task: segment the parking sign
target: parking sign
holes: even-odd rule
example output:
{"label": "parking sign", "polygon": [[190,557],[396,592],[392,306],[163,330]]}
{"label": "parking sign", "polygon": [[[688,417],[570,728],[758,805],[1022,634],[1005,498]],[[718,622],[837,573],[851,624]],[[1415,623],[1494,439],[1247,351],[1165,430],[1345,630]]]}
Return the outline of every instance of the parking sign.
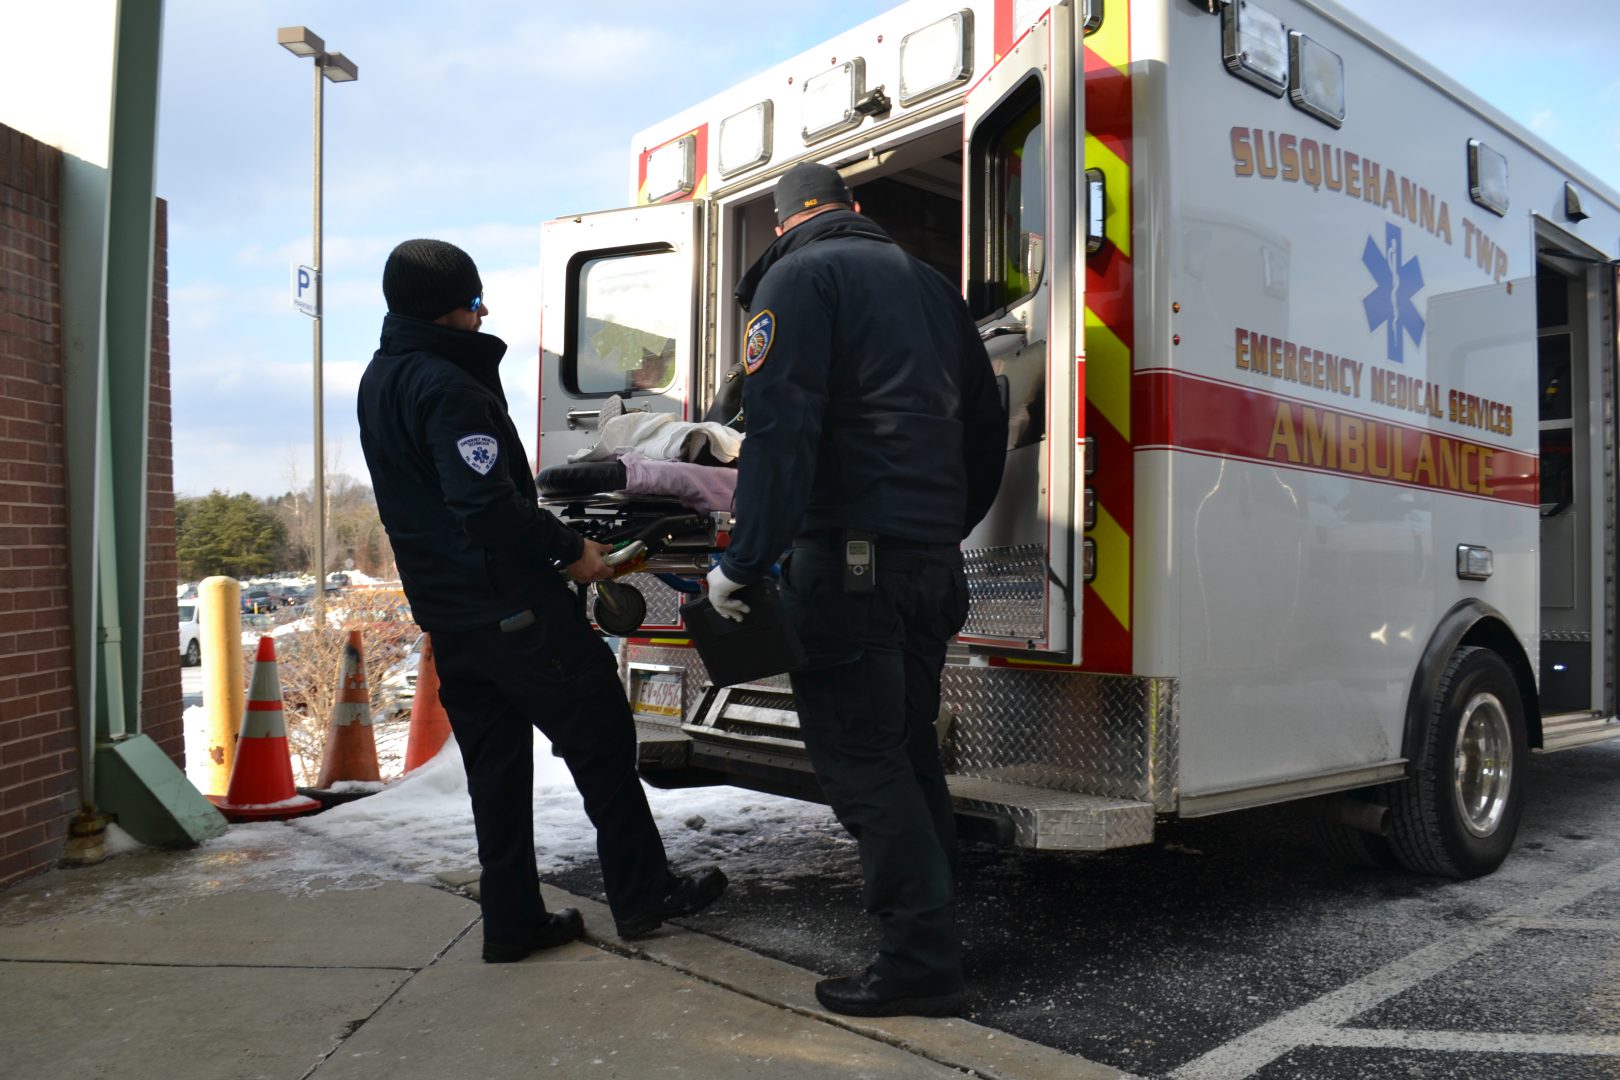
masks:
{"label": "parking sign", "polygon": [[321,314],[319,308],[319,274],[314,268],[302,265],[295,265],[292,269],[292,304],[298,310],[309,316],[319,318]]}

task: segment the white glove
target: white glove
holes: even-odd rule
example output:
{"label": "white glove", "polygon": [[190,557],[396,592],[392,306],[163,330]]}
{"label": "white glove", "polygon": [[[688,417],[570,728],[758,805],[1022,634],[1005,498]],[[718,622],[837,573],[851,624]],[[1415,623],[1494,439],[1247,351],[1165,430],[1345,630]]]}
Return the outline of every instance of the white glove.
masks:
{"label": "white glove", "polygon": [[750,610],[749,604],[733,597],[735,593],[744,587],[728,578],[718,563],[707,576],[708,596],[713,609],[723,617],[740,623]]}

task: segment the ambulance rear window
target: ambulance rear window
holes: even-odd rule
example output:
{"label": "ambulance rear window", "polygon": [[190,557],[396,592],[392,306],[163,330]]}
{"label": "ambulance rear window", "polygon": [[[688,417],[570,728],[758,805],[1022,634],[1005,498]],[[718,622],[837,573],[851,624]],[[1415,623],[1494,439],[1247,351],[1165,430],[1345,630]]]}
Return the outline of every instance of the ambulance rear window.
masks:
{"label": "ambulance rear window", "polygon": [[976,231],[971,299],[976,319],[1007,309],[1036,291],[1043,273],[1047,230],[1043,123],[1039,80],[1032,78],[1013,92],[1000,108],[1000,114],[980,126],[973,145],[973,166],[980,176],[983,204],[974,208],[982,214],[983,229]]}
{"label": "ambulance rear window", "polygon": [[673,382],[676,371],[676,340],[691,315],[685,292],[669,289],[667,282],[680,279],[684,267],[678,254],[668,249],[612,254],[585,260],[577,265],[571,291],[575,305],[572,322],[574,332],[565,361],[564,382],[569,390],[582,396],[664,391]]}

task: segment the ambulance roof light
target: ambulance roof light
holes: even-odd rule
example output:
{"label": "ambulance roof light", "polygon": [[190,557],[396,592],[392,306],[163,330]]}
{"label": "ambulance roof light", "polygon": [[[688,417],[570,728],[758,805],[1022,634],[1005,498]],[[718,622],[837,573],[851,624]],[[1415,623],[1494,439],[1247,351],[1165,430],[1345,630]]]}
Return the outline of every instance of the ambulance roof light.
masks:
{"label": "ambulance roof light", "polygon": [[905,106],[966,82],[972,75],[973,39],[973,15],[971,9],[963,9],[905,36],[900,43],[900,62],[899,102]]}
{"label": "ambulance roof light", "polygon": [[724,178],[763,164],[771,158],[773,131],[773,102],[767,99],[721,120],[719,139],[719,171]]}
{"label": "ambulance roof light", "polygon": [[1505,216],[1509,206],[1509,173],[1507,158],[1474,138],[1468,141],[1468,172],[1471,198],[1474,203],[1500,216]]}
{"label": "ambulance roof light", "polygon": [[1290,58],[1289,97],[1295,106],[1335,128],[1342,126],[1346,113],[1346,98],[1344,65],[1342,57],[1302,33],[1289,32]]}
{"label": "ambulance roof light", "polygon": [[805,80],[803,86],[801,109],[802,136],[805,143],[810,144],[842,131],[857,127],[862,121],[862,114],[856,110],[856,103],[865,91],[865,66],[863,58],[856,58]]}
{"label": "ambulance roof light", "polygon": [[646,197],[649,203],[655,203],[678,196],[691,194],[695,186],[696,135],[690,133],[654,149],[648,156],[646,176]]}
{"label": "ambulance roof light", "polygon": [[1225,8],[1222,15],[1224,57],[1227,68],[1235,75],[1277,96],[1281,96],[1287,91],[1289,83],[1289,55],[1287,30],[1279,17],[1245,0],[1237,0]]}

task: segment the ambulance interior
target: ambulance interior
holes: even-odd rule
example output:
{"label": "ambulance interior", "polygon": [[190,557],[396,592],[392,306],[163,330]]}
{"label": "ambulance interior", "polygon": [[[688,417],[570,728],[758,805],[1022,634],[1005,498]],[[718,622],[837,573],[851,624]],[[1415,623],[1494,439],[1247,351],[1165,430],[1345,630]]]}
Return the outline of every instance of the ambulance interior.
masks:
{"label": "ambulance interior", "polygon": [[1536,283],[1538,364],[1541,539],[1541,583],[1540,699],[1544,715],[1579,712],[1603,707],[1605,625],[1596,605],[1594,553],[1603,551],[1601,476],[1594,477],[1593,464],[1603,460],[1603,424],[1594,422],[1593,400],[1603,401],[1603,387],[1592,382],[1605,377],[1606,365],[1591,360],[1601,352],[1593,348],[1590,296],[1601,295],[1592,261],[1561,251],[1549,236],[1541,237]]}
{"label": "ambulance interior", "polygon": [[[882,226],[901,247],[934,267],[952,281],[960,280],[962,263],[962,161],[960,124],[953,124],[840,168],[864,214]],[[732,306],[718,353],[722,357],[739,358],[745,316],[729,297],[737,278],[775,241],[775,217],[771,189],[739,201],[727,209],[729,269],[719,289],[720,302]],[[722,372],[730,363],[722,359]]]}

